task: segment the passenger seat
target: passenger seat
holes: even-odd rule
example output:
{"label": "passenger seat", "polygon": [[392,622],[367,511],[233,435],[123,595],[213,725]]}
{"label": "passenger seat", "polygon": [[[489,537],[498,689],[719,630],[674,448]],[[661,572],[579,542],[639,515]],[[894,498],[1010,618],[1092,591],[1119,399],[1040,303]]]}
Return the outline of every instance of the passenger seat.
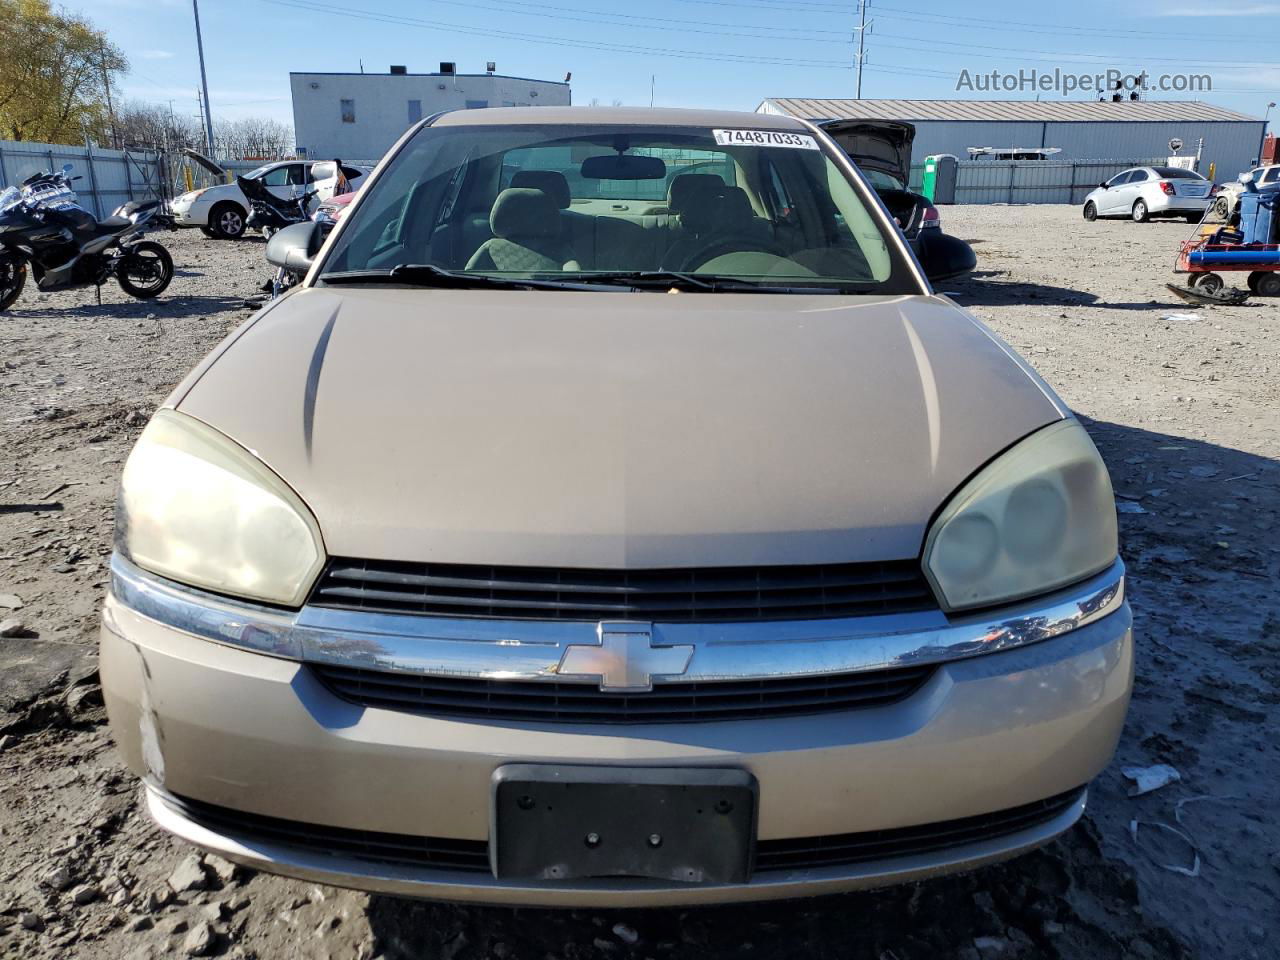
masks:
{"label": "passenger seat", "polygon": [[554,202],[557,207],[563,236],[576,260],[588,267],[595,262],[595,218],[571,210],[571,191],[567,180],[562,172],[551,170],[522,170],[515,173],[510,184],[513,188],[540,190]]}
{"label": "passenger seat", "polygon": [[540,189],[508,188],[497,195],[490,216],[490,227],[495,237],[485,242],[468,261],[466,270],[521,272],[576,270],[580,268],[562,231],[559,212],[554,200]]}

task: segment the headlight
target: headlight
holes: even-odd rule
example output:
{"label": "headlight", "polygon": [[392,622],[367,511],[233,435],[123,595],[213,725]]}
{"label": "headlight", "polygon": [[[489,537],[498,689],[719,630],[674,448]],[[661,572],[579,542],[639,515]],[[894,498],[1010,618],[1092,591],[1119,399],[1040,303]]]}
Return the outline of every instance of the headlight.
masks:
{"label": "headlight", "polygon": [[116,531],[117,546],[138,566],[182,583],[232,595],[298,607],[323,563],[324,553],[319,527],[299,497],[256,457],[204,423],[173,411],[161,410],[153,417],[129,456],[122,477]]}
{"label": "headlight", "polygon": [[190,203],[195,201],[208,188],[204,188],[188,192],[178,197],[175,202],[182,203]]}
{"label": "headlight", "polygon": [[928,533],[924,555],[925,572],[948,610],[986,606],[1044,593],[1102,571],[1115,561],[1118,550],[1117,525],[1113,492],[1107,470],[1084,428],[1074,418],[1046,427],[1017,444],[978,473],[953,497]]}

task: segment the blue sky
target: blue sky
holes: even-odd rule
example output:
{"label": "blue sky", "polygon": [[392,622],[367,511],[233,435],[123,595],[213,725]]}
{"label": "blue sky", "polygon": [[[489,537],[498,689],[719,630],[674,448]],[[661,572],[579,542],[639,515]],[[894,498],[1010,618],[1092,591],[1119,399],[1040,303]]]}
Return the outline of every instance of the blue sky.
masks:
{"label": "blue sky", "polygon": [[[270,115],[291,122],[288,72],[358,70],[385,71],[390,63],[406,63],[411,71],[429,72],[442,60],[457,61],[460,72],[479,72],[493,59],[500,73],[557,80],[572,70],[574,101],[648,105],[652,76],[659,106],[706,106],[750,110],[766,96],[840,97],[853,95],[857,0],[650,0],[645,5],[591,0],[201,0],[201,14],[214,116]],[[1269,101],[1280,99],[1280,3],[1269,0],[1141,0],[1128,4],[1088,0],[1067,4],[1032,4],[1019,0],[996,0],[964,6],[933,0],[870,0],[863,97],[992,99],[993,94],[955,91],[961,71],[1063,70],[1091,74],[1113,68],[1153,74],[1209,73],[1214,90],[1199,94],[1152,93],[1152,99],[1202,99],[1261,117]],[[66,6],[87,15],[123,49],[134,65],[122,92],[131,98],[174,103],[175,111],[195,114],[198,77],[190,0],[66,0]],[[998,92],[998,98],[1033,99],[1034,92]]]}

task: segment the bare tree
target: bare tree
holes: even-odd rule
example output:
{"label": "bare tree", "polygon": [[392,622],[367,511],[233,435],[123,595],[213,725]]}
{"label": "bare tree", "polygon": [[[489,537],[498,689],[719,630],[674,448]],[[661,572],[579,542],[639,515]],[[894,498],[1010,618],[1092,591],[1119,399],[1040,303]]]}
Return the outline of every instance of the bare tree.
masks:
{"label": "bare tree", "polygon": [[290,126],[272,118],[250,117],[230,121],[214,119],[215,151],[221,159],[274,159],[292,156],[295,150],[293,130]]}
{"label": "bare tree", "polygon": [[182,114],[177,114],[166,105],[132,101],[121,105],[116,112],[116,126],[121,144],[126,147],[142,147],[172,151],[189,147],[199,149],[203,146],[203,131],[196,118]]}

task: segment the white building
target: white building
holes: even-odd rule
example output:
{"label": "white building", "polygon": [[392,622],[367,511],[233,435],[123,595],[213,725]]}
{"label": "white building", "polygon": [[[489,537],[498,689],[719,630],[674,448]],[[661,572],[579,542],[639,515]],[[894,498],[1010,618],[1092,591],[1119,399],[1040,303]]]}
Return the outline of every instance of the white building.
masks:
{"label": "white building", "polygon": [[450,69],[454,65],[441,63],[442,72],[424,74],[408,73],[404,67],[393,66],[390,73],[290,73],[296,144],[301,154],[314,159],[338,158],[354,163],[375,163],[411,125],[426,117],[446,110],[509,106],[562,106],[571,105],[570,83],[514,77],[494,74],[457,74]]}

